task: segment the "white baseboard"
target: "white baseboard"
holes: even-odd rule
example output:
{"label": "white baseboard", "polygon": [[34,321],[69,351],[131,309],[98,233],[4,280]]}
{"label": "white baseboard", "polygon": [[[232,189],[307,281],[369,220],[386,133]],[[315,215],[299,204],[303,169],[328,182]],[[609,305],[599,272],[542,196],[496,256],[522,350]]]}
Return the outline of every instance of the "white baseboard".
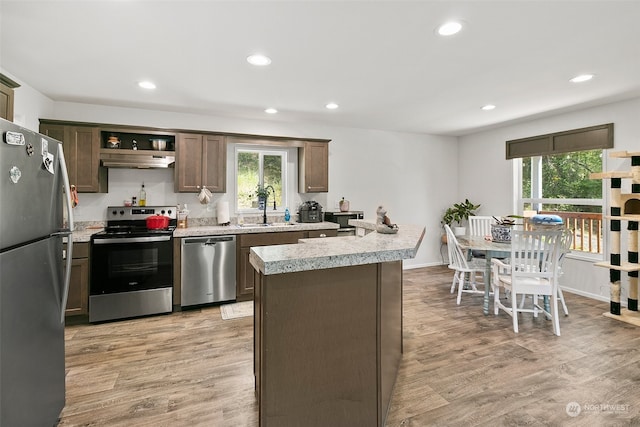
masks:
{"label": "white baseboard", "polygon": [[[586,297],[592,299],[608,303],[611,299],[607,296],[596,294],[573,288],[561,287],[563,292],[567,292]],[[621,307],[627,307],[627,302],[621,298]]]}
{"label": "white baseboard", "polygon": [[447,265],[440,262],[434,262],[432,263],[424,263],[420,264],[404,265],[403,263],[403,270],[408,270],[422,268],[429,267]]}

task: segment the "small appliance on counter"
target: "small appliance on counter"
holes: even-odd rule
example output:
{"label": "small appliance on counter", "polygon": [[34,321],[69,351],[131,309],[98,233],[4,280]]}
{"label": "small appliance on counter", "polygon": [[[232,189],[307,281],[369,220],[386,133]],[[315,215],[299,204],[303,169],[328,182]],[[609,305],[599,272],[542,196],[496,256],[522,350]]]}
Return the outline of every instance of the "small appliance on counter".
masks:
{"label": "small appliance on counter", "polygon": [[321,222],[323,221],[322,206],[318,202],[314,201],[307,201],[300,205],[298,214],[300,223],[310,223]]}
{"label": "small appliance on counter", "polygon": [[325,221],[339,224],[338,235],[340,236],[355,235],[356,229],[355,227],[349,225],[349,220],[354,219],[364,219],[364,211],[335,211],[333,212],[325,212],[324,217]]}

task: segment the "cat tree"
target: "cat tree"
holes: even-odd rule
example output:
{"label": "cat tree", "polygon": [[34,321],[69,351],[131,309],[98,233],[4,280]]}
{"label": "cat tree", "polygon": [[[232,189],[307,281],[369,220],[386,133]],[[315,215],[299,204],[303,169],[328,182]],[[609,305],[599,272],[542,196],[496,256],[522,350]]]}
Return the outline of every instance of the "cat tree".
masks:
{"label": "cat tree", "polygon": [[[636,325],[640,327],[640,314],[638,310],[638,274],[640,267],[638,256],[638,224],[640,220],[640,152],[632,152],[623,151],[610,153],[609,156],[615,158],[631,158],[631,170],[627,172],[618,171],[589,174],[591,179],[610,179],[610,215],[605,216],[609,222],[610,232],[609,236],[610,258],[609,262],[599,262],[594,265],[608,268],[610,276],[610,312],[604,313],[605,316]],[[629,290],[628,294],[627,309],[621,308],[620,300],[621,288],[621,276],[623,272],[627,273]],[[622,263],[620,246],[622,227],[622,221],[627,221],[627,261]],[[622,179],[631,179],[631,194],[622,194]]]}

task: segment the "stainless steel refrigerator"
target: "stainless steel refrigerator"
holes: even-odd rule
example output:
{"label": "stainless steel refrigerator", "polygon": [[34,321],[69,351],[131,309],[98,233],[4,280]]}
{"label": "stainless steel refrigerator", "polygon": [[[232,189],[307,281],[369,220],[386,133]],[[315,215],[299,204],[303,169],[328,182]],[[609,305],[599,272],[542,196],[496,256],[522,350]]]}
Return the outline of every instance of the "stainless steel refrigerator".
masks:
{"label": "stainless steel refrigerator", "polygon": [[[73,227],[68,177],[61,142],[0,119],[1,140],[0,145],[0,426],[54,426],[65,403],[64,315],[71,269],[72,242],[69,236]],[[63,254],[63,240],[69,239],[66,258]]]}

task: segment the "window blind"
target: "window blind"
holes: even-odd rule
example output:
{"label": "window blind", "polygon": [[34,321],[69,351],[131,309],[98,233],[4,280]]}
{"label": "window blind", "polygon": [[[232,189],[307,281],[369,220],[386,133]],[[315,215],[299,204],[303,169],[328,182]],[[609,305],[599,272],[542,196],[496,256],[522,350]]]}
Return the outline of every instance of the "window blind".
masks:
{"label": "window blind", "polygon": [[588,150],[613,148],[613,123],[536,136],[525,138],[506,141],[506,159],[510,159],[563,153]]}

